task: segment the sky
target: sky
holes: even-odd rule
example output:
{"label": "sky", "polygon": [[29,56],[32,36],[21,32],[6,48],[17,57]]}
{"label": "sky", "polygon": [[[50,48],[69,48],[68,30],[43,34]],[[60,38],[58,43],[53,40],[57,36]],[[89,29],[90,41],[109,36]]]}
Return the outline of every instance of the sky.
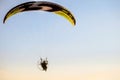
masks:
{"label": "sky", "polygon": [[[120,80],[120,23],[120,9],[119,0],[46,0],[49,1],[54,2],[63,6],[70,10],[76,19],[76,24],[74,27],[64,18],[55,14],[47,12],[40,11],[26,12],[20,13],[13,16],[8,19],[4,25],[3,23],[3,19],[7,12],[16,5],[33,0],[0,0],[0,64],[0,80]],[[44,58],[48,57],[48,71],[44,72],[38,69],[37,64],[40,57]]]}

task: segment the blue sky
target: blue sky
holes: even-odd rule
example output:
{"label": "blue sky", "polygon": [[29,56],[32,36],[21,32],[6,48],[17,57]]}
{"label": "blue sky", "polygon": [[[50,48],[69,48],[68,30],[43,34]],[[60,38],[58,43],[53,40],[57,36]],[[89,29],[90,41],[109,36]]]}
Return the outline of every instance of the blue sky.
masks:
{"label": "blue sky", "polygon": [[[74,15],[76,19],[76,26],[74,27],[65,19],[62,17],[55,14],[40,11],[26,12],[17,14],[8,19],[4,25],[2,22],[4,17],[7,12],[10,9],[15,6],[19,4],[30,0],[1,0],[0,3],[0,64],[0,70],[4,70],[6,69],[10,70],[14,68],[19,69],[18,67],[25,67],[30,68],[32,67],[36,69],[36,63],[39,59],[39,56],[43,57],[47,57],[49,61],[49,66],[54,68],[62,66],[65,67],[69,65],[78,67],[81,66],[86,67],[86,65],[89,66],[100,65],[106,68],[107,67],[104,65],[110,66],[108,65],[116,66],[120,66],[120,4],[119,6],[120,1],[118,0],[74,0],[76,1],[70,0],[48,0],[54,2],[55,2],[64,6],[71,11]],[[116,80],[120,80],[119,76]],[[55,69],[56,73],[58,69]],[[120,68],[116,68],[119,69],[120,71]],[[55,70],[53,69],[50,71]],[[86,80],[88,79],[83,79]]]}

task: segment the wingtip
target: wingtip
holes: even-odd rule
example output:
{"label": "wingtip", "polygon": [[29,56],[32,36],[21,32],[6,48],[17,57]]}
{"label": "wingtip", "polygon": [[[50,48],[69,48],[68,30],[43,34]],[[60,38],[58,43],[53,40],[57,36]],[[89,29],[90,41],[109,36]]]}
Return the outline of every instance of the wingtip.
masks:
{"label": "wingtip", "polygon": [[3,21],[3,24],[5,24],[5,21]]}
{"label": "wingtip", "polygon": [[3,20],[3,24],[5,24],[6,18],[6,16]]}

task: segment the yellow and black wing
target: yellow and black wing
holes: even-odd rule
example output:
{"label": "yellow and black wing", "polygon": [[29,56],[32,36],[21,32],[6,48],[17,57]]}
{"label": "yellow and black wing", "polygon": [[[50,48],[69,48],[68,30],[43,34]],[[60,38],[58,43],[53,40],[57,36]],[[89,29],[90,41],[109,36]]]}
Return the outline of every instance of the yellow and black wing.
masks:
{"label": "yellow and black wing", "polygon": [[52,2],[44,1],[33,1],[24,3],[21,4],[16,6],[10,10],[8,12],[5,16],[3,22],[4,24],[6,20],[12,16],[20,12],[28,11],[39,10],[50,12],[52,12],[56,14],[60,15],[64,17],[73,25],[77,24],[76,23],[76,21],[74,17],[71,12],[62,6]]}

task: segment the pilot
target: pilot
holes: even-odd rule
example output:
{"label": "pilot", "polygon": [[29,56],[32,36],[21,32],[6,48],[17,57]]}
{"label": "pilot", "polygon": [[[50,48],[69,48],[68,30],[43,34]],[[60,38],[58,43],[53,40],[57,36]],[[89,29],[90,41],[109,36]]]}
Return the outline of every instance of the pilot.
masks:
{"label": "pilot", "polygon": [[43,70],[43,71],[47,71],[47,66],[48,64],[47,57],[46,60],[43,60],[41,57],[41,61],[40,64]]}

